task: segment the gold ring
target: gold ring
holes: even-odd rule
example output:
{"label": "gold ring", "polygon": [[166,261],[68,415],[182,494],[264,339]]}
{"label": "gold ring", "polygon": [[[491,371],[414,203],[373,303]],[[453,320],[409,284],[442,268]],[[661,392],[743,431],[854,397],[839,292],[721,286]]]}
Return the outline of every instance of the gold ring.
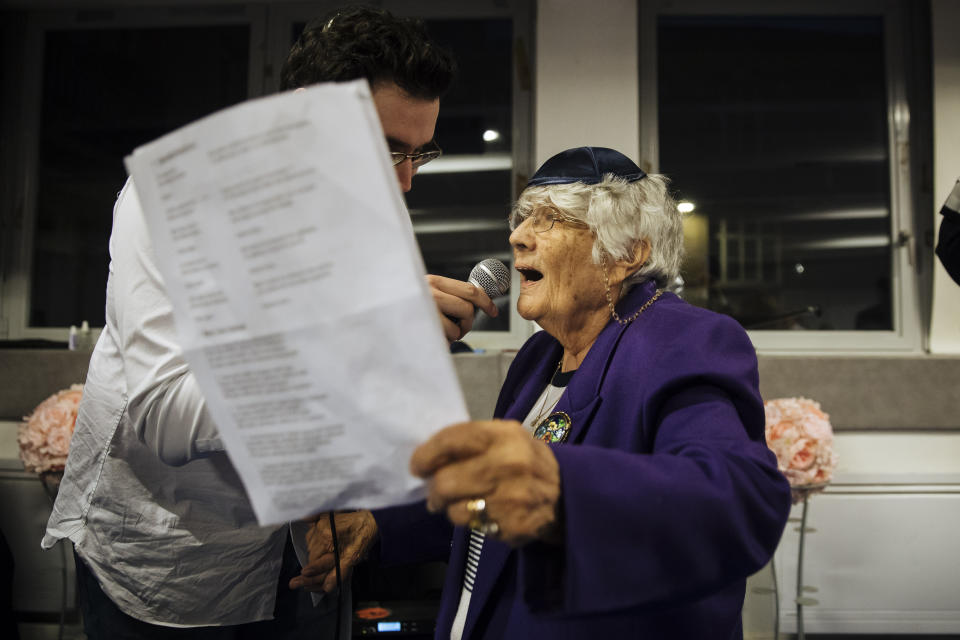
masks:
{"label": "gold ring", "polygon": [[469,528],[479,530],[487,523],[486,502],[484,498],[477,498],[467,501],[466,508],[469,515],[469,519],[467,525]]}
{"label": "gold ring", "polygon": [[491,519],[486,512],[486,502],[484,498],[476,498],[468,501],[466,506],[469,516],[467,526],[485,535],[495,536],[499,531],[499,524]]}
{"label": "gold ring", "polygon": [[486,521],[477,530],[482,534],[486,536],[495,536],[499,531],[499,526],[497,522],[490,520]]}

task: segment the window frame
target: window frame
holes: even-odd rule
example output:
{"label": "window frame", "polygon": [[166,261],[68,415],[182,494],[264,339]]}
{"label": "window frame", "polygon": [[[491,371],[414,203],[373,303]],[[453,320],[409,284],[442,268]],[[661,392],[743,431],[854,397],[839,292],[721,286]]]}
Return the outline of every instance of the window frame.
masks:
{"label": "window frame", "polygon": [[884,38],[890,189],[890,236],[893,278],[891,284],[893,331],[832,330],[827,331],[749,330],[748,334],[757,349],[769,354],[890,352],[921,353],[925,339],[922,308],[930,302],[924,295],[922,260],[928,257],[918,243],[922,235],[916,217],[913,174],[916,170],[909,152],[911,145],[911,125],[907,81],[908,58],[905,10],[901,3],[891,0],[853,0],[839,4],[821,0],[769,3],[758,0],[735,0],[719,5],[708,0],[642,0],[639,14],[640,133],[641,165],[646,171],[657,172],[659,165],[657,47],[657,19],[662,15],[708,15],[725,16],[748,15],[792,16],[815,15],[876,15],[883,19]]}
{"label": "window frame", "polygon": [[[522,0],[477,0],[465,6],[441,0],[381,0],[379,6],[395,15],[426,19],[458,19],[512,17],[514,25],[514,72],[512,76],[512,137],[513,143],[510,160],[512,179],[512,199],[516,198],[533,170],[532,118],[533,110],[533,24],[532,3]],[[317,17],[345,4],[334,0],[308,4],[290,3],[271,6],[268,48],[269,54],[268,64],[274,76],[265,80],[268,94],[279,85],[279,71],[290,48],[282,35],[290,32],[293,24]],[[472,348],[479,350],[517,349],[536,330],[536,326],[519,315],[516,304],[520,288],[520,276],[512,267],[512,258],[504,261],[511,272],[510,303],[510,331],[471,331],[466,340]],[[425,166],[421,173],[438,173],[446,171],[461,171],[493,162],[500,163],[504,159],[466,156],[443,156]],[[530,73],[530,84],[526,85],[516,67],[525,63]],[[417,224],[415,211],[411,211],[411,221],[416,231]],[[459,225],[454,218],[448,224]],[[503,216],[506,221],[509,211],[505,210]]]}

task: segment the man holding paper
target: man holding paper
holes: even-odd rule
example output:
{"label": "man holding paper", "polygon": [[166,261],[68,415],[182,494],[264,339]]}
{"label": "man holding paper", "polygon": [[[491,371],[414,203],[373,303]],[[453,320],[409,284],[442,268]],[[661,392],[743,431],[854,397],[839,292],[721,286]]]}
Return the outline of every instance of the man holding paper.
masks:
{"label": "man holding paper", "polygon": [[[123,188],[115,205],[105,327],[93,353],[65,474],[42,545],[47,548],[68,537],[75,545],[81,606],[87,638],[152,638],[331,637],[337,615],[328,601],[315,608],[286,585],[300,570],[293,549],[295,527],[259,527],[243,485],[228,458],[195,376],[184,358],[174,326],[172,301],[157,265],[157,255],[133,180]],[[285,90],[322,82],[367,78],[401,189],[407,192],[418,167],[440,154],[433,140],[440,98],[452,80],[453,64],[450,56],[431,43],[419,23],[372,10],[350,8],[309,25],[292,51],[282,74]],[[431,276],[428,281],[449,341],[458,339],[471,328],[475,306],[496,315],[496,308],[483,292],[469,284]]]}

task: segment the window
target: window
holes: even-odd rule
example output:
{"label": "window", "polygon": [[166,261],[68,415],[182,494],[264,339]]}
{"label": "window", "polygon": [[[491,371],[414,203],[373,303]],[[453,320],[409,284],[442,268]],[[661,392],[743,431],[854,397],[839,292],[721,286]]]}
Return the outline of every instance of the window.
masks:
{"label": "window", "polygon": [[30,327],[62,327],[88,320],[94,326],[104,325],[103,289],[107,270],[107,242],[112,221],[108,213],[126,176],[120,160],[135,147],[211,112],[244,100],[248,95],[247,79],[250,26],[233,25],[145,28],[52,30],[44,33],[43,95],[40,113],[36,189],[36,213],[30,283]]}
{"label": "window", "polygon": [[678,198],[686,204],[685,235],[688,256],[683,269],[683,296],[692,303],[729,314],[746,326],[757,346],[772,349],[918,349],[920,345],[917,260],[908,146],[911,102],[905,77],[903,21],[897,6],[887,3],[844,5],[844,13],[813,3],[778,5],[775,12],[763,4],[719,11],[699,3],[673,3],[650,6],[643,18],[641,40],[649,58],[641,62],[643,97],[644,157],[672,179]]}
{"label": "window", "polygon": [[[262,20],[244,7],[128,11],[88,10],[25,14],[25,37],[14,39],[20,47],[5,63],[4,76],[22,86],[19,124],[4,119],[4,138],[13,142],[4,150],[8,180],[22,213],[22,228],[4,247],[2,294],[0,337],[65,340],[67,327],[86,320],[94,327],[103,326],[109,238],[113,203],[126,178],[122,158],[138,146],[191,121],[259,93],[262,59],[253,43],[262,39]],[[13,201],[3,200],[3,218],[12,219]],[[40,64],[22,64],[22,60],[37,60]]]}
{"label": "window", "polygon": [[[121,159],[136,147],[190,121],[250,97],[275,91],[287,52],[307,21],[332,9],[331,3],[308,5],[189,7],[117,10],[96,8],[16,14],[27,25],[23,37],[8,29],[16,59],[6,59],[3,74],[22,83],[19,124],[5,117],[3,137],[16,142],[3,151],[5,184],[12,184],[15,195],[0,200],[2,218],[17,237],[3,240],[0,338],[66,339],[66,327],[86,321],[102,327],[112,205],[126,177]],[[507,215],[514,195],[516,173],[530,173],[521,152],[529,135],[529,83],[516,75],[515,51],[522,51],[529,24],[526,3],[490,0],[451,12],[445,3],[384,3],[395,14],[425,17],[432,37],[455,53],[461,76],[443,101],[436,134],[445,156],[423,167],[407,202],[428,271],[464,280],[475,263],[490,256],[509,262]],[[472,334],[471,346],[491,347],[520,342],[513,334],[527,330],[507,297],[500,301],[501,318]],[[8,225],[20,206],[22,226]],[[24,60],[43,60],[42,64],[25,65]]]}

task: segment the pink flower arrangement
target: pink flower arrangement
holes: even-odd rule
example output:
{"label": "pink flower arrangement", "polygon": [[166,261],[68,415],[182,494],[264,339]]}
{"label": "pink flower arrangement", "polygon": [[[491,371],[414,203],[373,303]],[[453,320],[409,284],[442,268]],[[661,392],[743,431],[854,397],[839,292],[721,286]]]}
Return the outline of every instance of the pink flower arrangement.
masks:
{"label": "pink flower arrangement", "polygon": [[21,458],[27,471],[42,473],[50,471],[60,471],[64,469],[77,416],[77,409],[82,395],[83,385],[75,384],[68,389],[62,390],[46,399],[34,409],[30,416],[25,417],[19,429],[18,438]]}
{"label": "pink flower arrangement", "polygon": [[804,494],[822,490],[830,481],[838,459],[833,449],[833,433],[828,414],[823,412],[818,402],[801,397],[797,398],[781,398],[767,401],[764,406],[766,418],[766,439],[768,447],[776,454],[779,468],[791,485],[794,503],[799,502]]}

